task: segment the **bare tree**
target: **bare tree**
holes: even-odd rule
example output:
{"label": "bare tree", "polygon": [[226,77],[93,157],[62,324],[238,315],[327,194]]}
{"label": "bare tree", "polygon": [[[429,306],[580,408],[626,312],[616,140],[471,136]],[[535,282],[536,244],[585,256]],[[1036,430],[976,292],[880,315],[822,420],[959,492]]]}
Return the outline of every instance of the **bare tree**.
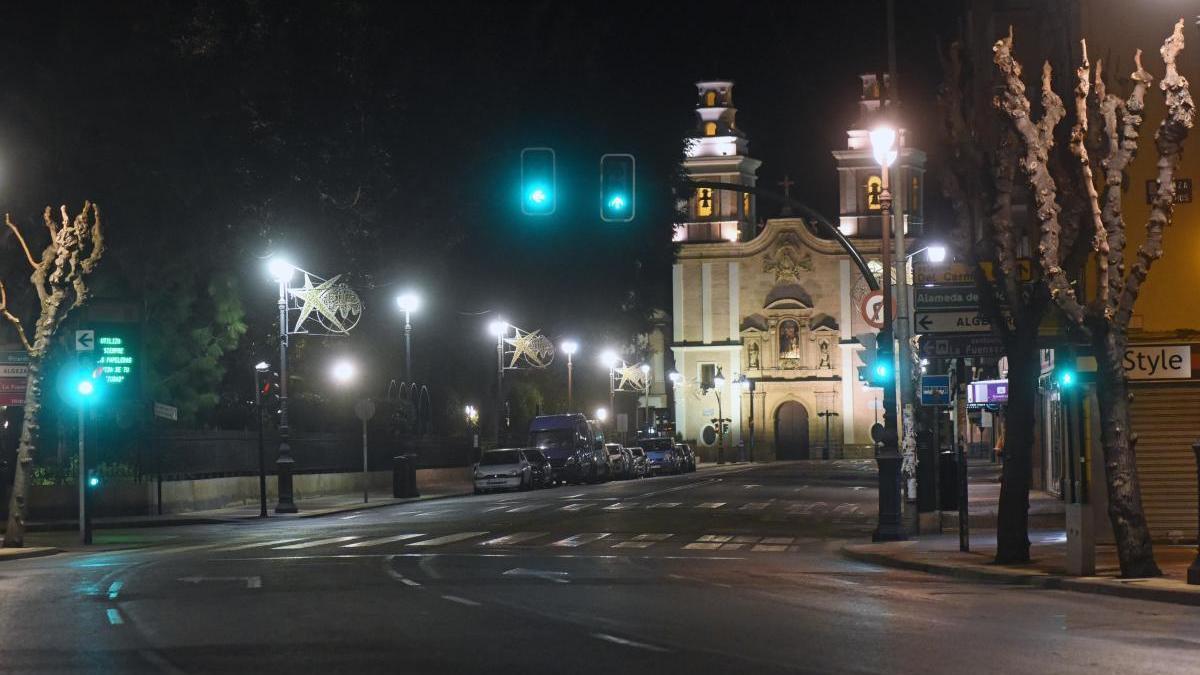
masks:
{"label": "bare tree", "polygon": [[[1133,306],[1152,265],[1163,253],[1163,229],[1171,219],[1175,193],[1174,175],[1188,131],[1193,124],[1194,108],[1187,81],[1177,71],[1175,59],[1184,46],[1182,19],[1160,49],[1167,71],[1161,84],[1167,112],[1155,135],[1159,181],[1146,226],[1146,238],[1128,275],[1125,271],[1126,226],[1121,209],[1123,172],[1137,151],[1145,91],[1153,78],[1141,66],[1141,51],[1136,52],[1133,93],[1125,101],[1107,93],[1100,75],[1101,64],[1097,62],[1094,99],[1089,84],[1091,69],[1083,42],[1081,63],[1076,72],[1075,113],[1069,149],[1078,166],[1077,172],[1055,171],[1051,156],[1054,128],[1068,115],[1062,100],[1052,89],[1050,63],[1043,65],[1041,81],[1042,118],[1035,123],[1021,77],[1022,68],[1012,55],[1012,32],[994,45],[994,58],[1005,87],[995,101],[1025,150],[1020,163],[1034,198],[1040,231],[1038,254],[1050,295],[1066,317],[1090,340],[1097,363],[1096,377],[1110,520],[1114,531],[1122,577],[1147,577],[1162,574],[1155,563],[1148,526],[1143,512],[1134,452],[1136,436],[1130,433],[1129,390],[1123,364]],[[1070,279],[1070,264],[1064,262],[1065,242],[1078,241],[1089,235],[1096,280],[1094,298],[1088,299],[1079,285],[1086,285],[1086,271]],[[1085,218],[1062,218],[1058,196],[1073,183],[1082,187],[1087,206]],[[1095,160],[1088,153],[1089,117],[1097,116],[1102,129]],[[1097,173],[1104,177],[1103,206],[1094,180]]]}
{"label": "bare tree", "polygon": [[48,206],[42,215],[49,234],[49,241],[36,260],[25,238],[6,213],[5,223],[15,236],[32,271],[30,281],[37,295],[40,310],[31,340],[21,320],[9,307],[6,288],[0,280],[0,314],[12,324],[29,356],[29,372],[26,389],[23,423],[17,454],[17,461],[9,510],[9,517],[3,543],[4,547],[23,547],[28,501],[29,480],[39,429],[39,419],[42,403],[44,375],[43,366],[58,331],[71,311],[83,305],[89,297],[87,279],[95,269],[104,251],[104,246],[99,208],[91,202],[85,202],[81,212],[72,220],[65,205],[59,208],[61,221],[56,223],[53,209]]}

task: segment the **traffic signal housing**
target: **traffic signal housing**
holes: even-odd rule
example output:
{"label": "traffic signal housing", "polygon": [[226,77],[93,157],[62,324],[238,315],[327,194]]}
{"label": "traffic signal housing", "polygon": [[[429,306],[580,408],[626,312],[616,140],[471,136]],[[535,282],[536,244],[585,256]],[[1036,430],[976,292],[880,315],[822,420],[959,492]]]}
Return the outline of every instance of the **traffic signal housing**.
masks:
{"label": "traffic signal housing", "polygon": [[551,216],[556,210],[556,154],[552,148],[542,147],[524,148],[521,153],[521,206],[523,214],[534,216]]}
{"label": "traffic signal housing", "polygon": [[880,354],[878,350],[877,336],[873,333],[863,333],[854,336],[864,348],[857,354],[863,365],[858,367],[858,379],[865,382],[874,387],[882,387],[887,386],[894,382],[895,374],[891,353]]}
{"label": "traffic signal housing", "polygon": [[631,222],[635,217],[636,198],[635,180],[636,174],[636,162],[634,156],[629,154],[606,154],[601,157],[600,214],[604,222]]}

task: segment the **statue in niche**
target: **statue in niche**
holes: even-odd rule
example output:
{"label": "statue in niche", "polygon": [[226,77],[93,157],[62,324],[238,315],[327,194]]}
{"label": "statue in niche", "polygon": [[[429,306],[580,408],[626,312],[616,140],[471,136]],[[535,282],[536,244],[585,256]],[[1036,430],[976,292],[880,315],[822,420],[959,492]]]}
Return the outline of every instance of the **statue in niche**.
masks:
{"label": "statue in niche", "polygon": [[829,351],[829,343],[826,339],[819,342],[819,352],[820,350],[818,369],[827,369],[831,368],[831,359]]}
{"label": "statue in niche", "polygon": [[779,359],[799,359],[801,355],[800,352],[799,326],[797,322],[793,320],[785,320],[779,324]]}
{"label": "statue in niche", "polygon": [[754,370],[760,368],[760,349],[758,344],[752,342],[748,348],[748,369]]}

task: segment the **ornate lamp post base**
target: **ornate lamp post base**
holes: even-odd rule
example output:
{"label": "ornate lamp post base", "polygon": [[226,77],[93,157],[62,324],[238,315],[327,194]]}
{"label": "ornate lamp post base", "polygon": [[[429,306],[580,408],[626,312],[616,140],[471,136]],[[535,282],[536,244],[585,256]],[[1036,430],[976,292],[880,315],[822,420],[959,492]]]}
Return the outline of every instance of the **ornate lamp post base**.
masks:
{"label": "ornate lamp post base", "polygon": [[289,514],[299,512],[293,498],[293,471],[294,459],[289,455],[279,457],[277,461],[278,502],[275,508],[275,514]]}

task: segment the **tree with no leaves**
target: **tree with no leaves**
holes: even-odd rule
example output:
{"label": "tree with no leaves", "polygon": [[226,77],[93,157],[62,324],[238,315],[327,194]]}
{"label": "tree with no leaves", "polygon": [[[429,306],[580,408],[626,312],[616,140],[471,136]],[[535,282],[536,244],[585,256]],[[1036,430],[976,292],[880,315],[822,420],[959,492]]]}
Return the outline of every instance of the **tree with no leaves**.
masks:
{"label": "tree with no leaves", "polygon": [[43,365],[59,329],[72,310],[83,305],[89,297],[87,279],[95,269],[104,251],[104,246],[99,208],[91,202],[86,202],[79,214],[72,220],[65,205],[60,208],[60,222],[55,222],[53,209],[47,206],[42,217],[50,237],[39,258],[35,258],[25,238],[9,216],[5,217],[6,224],[20,245],[24,258],[32,269],[30,280],[37,295],[40,310],[31,340],[21,320],[9,307],[6,287],[0,279],[0,314],[12,324],[29,358],[23,422],[17,453],[17,461],[9,510],[9,517],[3,543],[5,547],[23,547],[30,474],[32,470],[34,446],[38,437],[44,378]]}
{"label": "tree with no leaves", "polygon": [[[1096,379],[1110,518],[1123,577],[1149,577],[1161,574],[1154,560],[1149,531],[1143,510],[1134,452],[1137,436],[1130,433],[1129,391],[1123,361],[1134,304],[1153,263],[1163,255],[1163,230],[1171,218],[1175,194],[1175,174],[1184,140],[1193,124],[1194,108],[1187,81],[1176,69],[1176,57],[1184,46],[1182,18],[1160,49],[1167,71],[1160,85],[1167,111],[1155,135],[1158,176],[1146,229],[1146,236],[1127,275],[1125,266],[1126,226],[1122,212],[1122,187],[1124,172],[1138,149],[1145,93],[1153,77],[1142,67],[1140,49],[1135,56],[1132,93],[1125,101],[1105,91],[1099,60],[1096,64],[1093,95],[1086,43],[1082,43],[1082,59],[1076,73],[1074,120],[1068,149],[1078,169],[1058,172],[1051,156],[1054,129],[1068,114],[1062,100],[1052,89],[1050,63],[1043,65],[1041,83],[1042,118],[1035,123],[1021,77],[1022,70],[1012,53],[1013,37],[1011,33],[994,45],[994,61],[1004,82],[995,104],[1009,122],[1024,152],[1019,161],[1033,196],[1040,232],[1037,253],[1050,296],[1070,322],[1090,340],[1097,363]],[[1068,273],[1073,266],[1064,261],[1065,243],[1090,237],[1091,257],[1073,280]],[[1074,187],[1086,205],[1082,217],[1064,218],[1057,195]],[[1093,265],[1095,273],[1094,297],[1089,299],[1079,286]],[[1101,128],[1094,159],[1089,152],[1089,127],[1095,121]],[[1102,178],[1103,192],[1096,190],[1096,173]]]}

